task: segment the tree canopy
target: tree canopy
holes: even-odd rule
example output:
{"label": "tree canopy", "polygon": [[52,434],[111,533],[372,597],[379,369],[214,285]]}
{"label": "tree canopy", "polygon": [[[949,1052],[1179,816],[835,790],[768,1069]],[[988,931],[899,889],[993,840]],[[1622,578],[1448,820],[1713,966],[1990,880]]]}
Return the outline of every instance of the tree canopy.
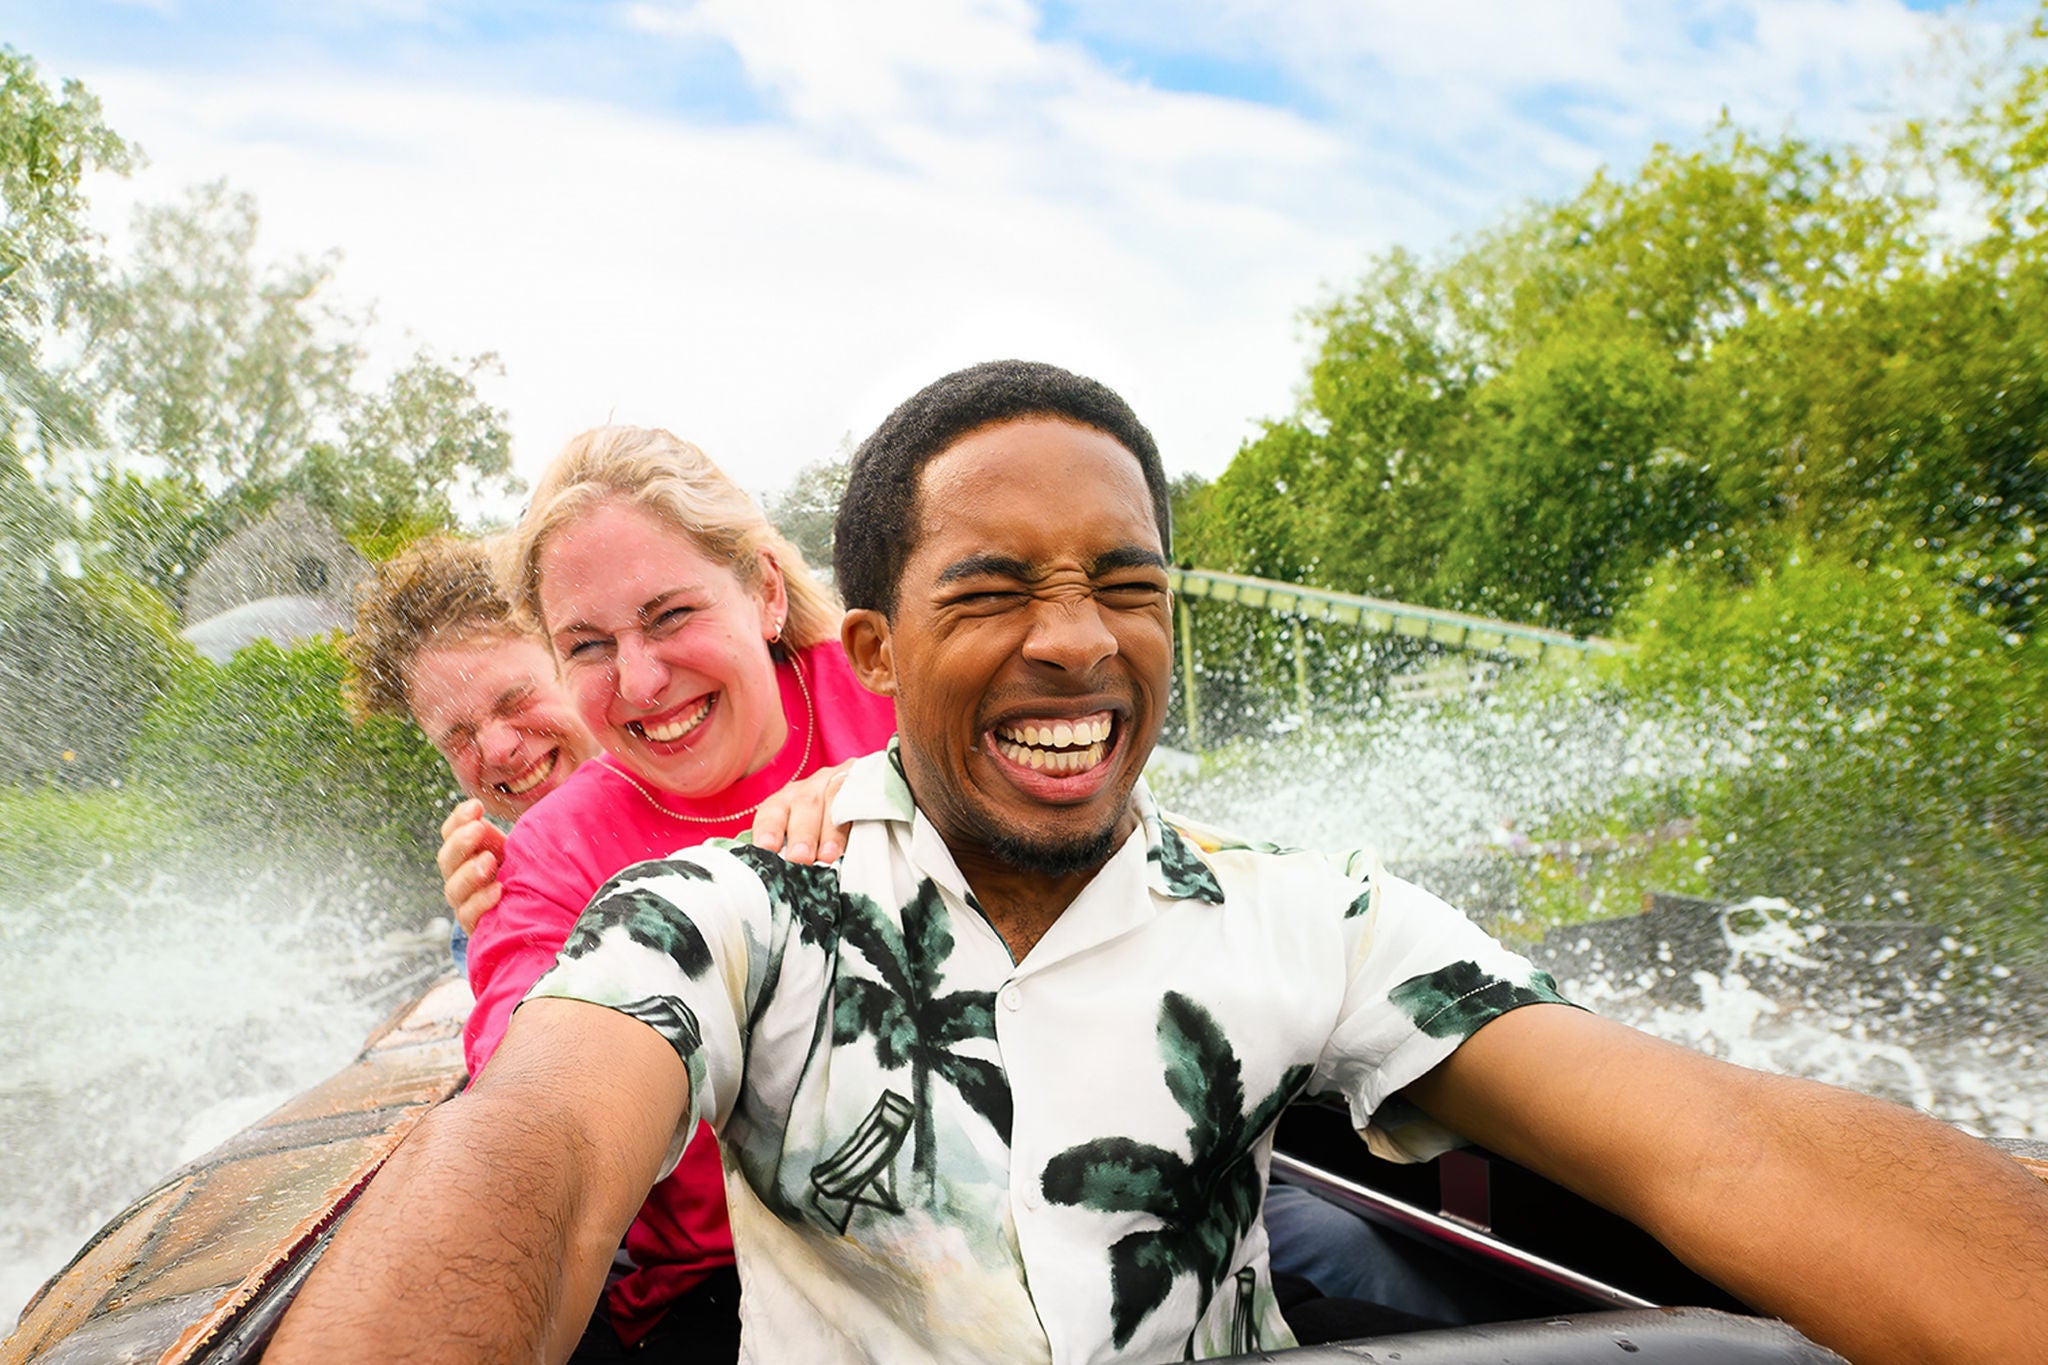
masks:
{"label": "tree canopy", "polygon": [[371,359],[370,315],[333,299],[333,258],[270,260],[261,253],[255,201],[215,183],[137,213],[132,250],[112,260],[88,219],[87,185],[95,173],[127,173],[139,153],[104,123],[98,101],[73,80],[51,88],[28,56],[0,46],[0,712],[0,758],[14,779],[113,780],[121,771],[140,718],[189,658],[175,636],[186,579],[214,544],[287,496],[304,499],[368,554],[383,555],[424,531],[455,528],[464,507],[515,491],[504,414],[480,394],[477,381],[497,367],[491,355],[445,360],[423,348],[383,376]]}
{"label": "tree canopy", "polygon": [[1801,545],[1845,550],[1857,560],[1923,555],[2011,630],[2030,631],[2044,588],[2033,544],[2048,526],[2048,262],[2041,231],[2048,200],[2048,68],[2037,24],[1961,119],[1902,123],[1870,151],[1717,126],[1697,149],[1658,148],[1632,176],[1599,175],[1564,201],[1528,206],[1432,260],[1393,250],[1311,319],[1320,339],[1298,411],[1265,427],[1213,484],[1189,497],[1185,552],[1205,564],[1585,631],[1606,630],[1667,557],[1712,566],[1738,584]]}

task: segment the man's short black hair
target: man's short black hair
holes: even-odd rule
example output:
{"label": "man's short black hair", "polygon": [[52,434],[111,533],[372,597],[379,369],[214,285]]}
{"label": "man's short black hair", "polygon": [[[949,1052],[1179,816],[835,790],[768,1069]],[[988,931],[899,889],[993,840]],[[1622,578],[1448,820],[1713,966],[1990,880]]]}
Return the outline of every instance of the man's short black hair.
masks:
{"label": "man's short black hair", "polygon": [[1162,548],[1170,553],[1170,497],[1158,450],[1152,436],[1121,396],[1101,383],[1046,363],[1009,360],[984,363],[949,374],[924,388],[893,411],[855,453],[834,528],[834,564],[838,590],[848,608],[876,610],[893,619],[901,571],[915,548],[919,526],[918,487],[923,465],[970,433],[995,424],[1030,417],[1053,417],[1089,427],[1116,439],[1137,459],[1152,499]]}

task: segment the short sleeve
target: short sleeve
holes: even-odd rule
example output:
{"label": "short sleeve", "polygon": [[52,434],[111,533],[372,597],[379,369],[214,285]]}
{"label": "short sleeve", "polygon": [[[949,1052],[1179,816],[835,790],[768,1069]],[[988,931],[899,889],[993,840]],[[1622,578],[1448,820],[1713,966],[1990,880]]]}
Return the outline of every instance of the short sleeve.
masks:
{"label": "short sleeve", "polygon": [[1409,882],[1376,869],[1366,872],[1343,919],[1349,970],[1339,1017],[1308,1086],[1312,1093],[1339,1093],[1347,1100],[1353,1123],[1377,1155],[1397,1160],[1426,1160],[1458,1144],[1457,1137],[1396,1097],[1399,1091],[1431,1070],[1488,1021],[1526,1004],[1567,1003],[1550,976],[1488,936],[1456,909]]}
{"label": "short sleeve", "polygon": [[671,1167],[700,1119],[717,1127],[730,1112],[740,1084],[753,946],[769,937],[767,896],[756,874],[722,847],[706,845],[660,860],[633,864],[599,888],[573,928],[554,965],[524,998],[571,998],[617,1010],[653,1028],[675,1051],[687,1069],[690,1083],[689,1111],[681,1119],[670,1154]]}

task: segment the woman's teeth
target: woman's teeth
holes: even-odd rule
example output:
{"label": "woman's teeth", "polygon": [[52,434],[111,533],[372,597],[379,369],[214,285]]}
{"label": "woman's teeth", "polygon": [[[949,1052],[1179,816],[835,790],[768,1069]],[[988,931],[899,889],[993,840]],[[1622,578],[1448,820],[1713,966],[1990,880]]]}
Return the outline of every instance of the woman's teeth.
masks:
{"label": "woman's teeth", "polygon": [[679,739],[693,730],[703,721],[711,708],[712,697],[707,695],[695,709],[670,721],[651,726],[642,722],[631,722],[628,727],[650,741],[664,743]]}
{"label": "woman's teeth", "polygon": [[1034,723],[998,729],[996,733],[997,749],[1010,761],[1041,771],[1072,773],[1089,770],[1103,761],[1112,727],[1111,720],[1104,718],[1072,722]]}

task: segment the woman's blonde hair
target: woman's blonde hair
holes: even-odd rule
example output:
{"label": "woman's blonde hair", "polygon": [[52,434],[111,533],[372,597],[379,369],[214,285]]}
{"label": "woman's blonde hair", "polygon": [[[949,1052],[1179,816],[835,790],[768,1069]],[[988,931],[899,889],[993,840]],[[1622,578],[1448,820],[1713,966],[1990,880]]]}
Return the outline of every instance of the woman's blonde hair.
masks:
{"label": "woman's blonde hair", "polygon": [[770,560],[780,569],[789,602],[780,640],[789,647],[800,648],[838,638],[841,609],[836,597],[814,577],[799,551],[778,532],[749,497],[695,445],[661,429],[613,425],[595,428],[574,437],[541,476],[525,515],[514,532],[510,566],[512,603],[546,633],[539,592],[539,559],[550,539],[561,529],[601,504],[617,502],[641,509],[688,537],[707,558],[726,564],[746,588],[758,589],[763,581],[763,560]]}

